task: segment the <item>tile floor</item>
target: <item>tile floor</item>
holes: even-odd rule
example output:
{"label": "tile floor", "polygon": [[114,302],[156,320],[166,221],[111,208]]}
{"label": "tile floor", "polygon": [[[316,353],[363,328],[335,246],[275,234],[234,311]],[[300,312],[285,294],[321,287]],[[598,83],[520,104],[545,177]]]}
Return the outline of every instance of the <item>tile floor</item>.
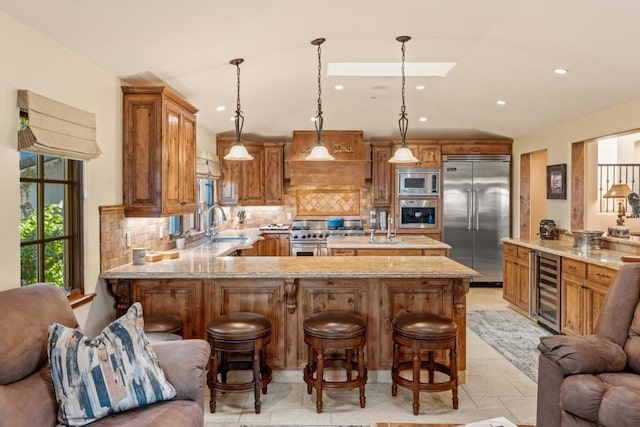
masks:
{"label": "tile floor", "polygon": [[[289,371],[285,373],[274,371],[274,381],[269,386],[268,394],[262,396],[262,409],[260,414],[254,414],[252,393],[242,393],[219,395],[216,414],[209,413],[208,391],[205,398],[205,427],[237,427],[243,425],[295,425],[299,426],[350,425],[370,425],[375,422],[434,423],[463,423],[504,416],[514,423],[535,424],[537,387],[535,383],[467,328],[467,382],[459,387],[459,410],[453,410],[451,404],[451,392],[433,393],[421,393],[419,416],[412,415],[412,396],[410,391],[400,387],[396,397],[391,396],[390,375],[386,372],[370,373],[366,391],[366,408],[359,407],[357,390],[347,391],[324,391],[324,412],[318,415],[315,410],[315,393],[308,395],[300,373]],[[471,288],[467,301],[468,310],[499,310],[508,309],[508,305],[502,298],[502,290],[498,288]]]}

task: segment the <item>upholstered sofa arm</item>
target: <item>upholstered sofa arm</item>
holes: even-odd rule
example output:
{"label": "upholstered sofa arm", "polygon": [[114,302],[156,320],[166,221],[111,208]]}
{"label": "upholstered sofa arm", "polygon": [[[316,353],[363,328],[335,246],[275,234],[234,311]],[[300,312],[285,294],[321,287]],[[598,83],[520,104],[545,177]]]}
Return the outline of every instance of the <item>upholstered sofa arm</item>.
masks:
{"label": "upholstered sofa arm", "polygon": [[570,375],[587,373],[594,374],[605,372],[620,372],[625,368],[627,359],[625,352],[622,348],[610,340],[594,335],[580,336],[574,337],[557,335],[541,337],[538,350],[559,366],[566,375]]}
{"label": "upholstered sofa arm", "polygon": [[197,401],[202,407],[204,404],[204,389],[206,382],[206,372],[207,366],[210,356],[210,346],[207,341],[196,339],[186,339],[188,340],[163,342],[155,344],[152,346],[160,362],[160,365],[164,372],[167,379],[176,389],[176,399]]}

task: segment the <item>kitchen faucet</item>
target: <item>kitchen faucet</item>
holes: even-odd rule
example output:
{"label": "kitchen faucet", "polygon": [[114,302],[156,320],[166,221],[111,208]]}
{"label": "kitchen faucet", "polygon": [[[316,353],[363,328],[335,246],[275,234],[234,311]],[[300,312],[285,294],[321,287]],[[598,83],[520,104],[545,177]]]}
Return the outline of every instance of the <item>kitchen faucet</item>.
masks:
{"label": "kitchen faucet", "polygon": [[[205,215],[206,231],[205,233],[207,237],[211,237],[209,238],[213,241],[217,233],[215,230],[219,224],[216,220],[216,211],[219,211],[221,215],[221,222],[227,221],[226,215],[223,209],[219,205],[215,204],[209,207]],[[210,215],[213,210],[213,224],[209,221]]]}

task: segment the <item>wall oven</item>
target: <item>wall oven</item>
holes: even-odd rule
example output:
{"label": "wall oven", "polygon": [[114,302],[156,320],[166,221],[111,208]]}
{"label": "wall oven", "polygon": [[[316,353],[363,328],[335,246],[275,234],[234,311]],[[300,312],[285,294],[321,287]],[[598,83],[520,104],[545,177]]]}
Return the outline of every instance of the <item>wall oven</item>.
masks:
{"label": "wall oven", "polygon": [[397,170],[397,195],[399,198],[408,197],[438,197],[440,194],[440,169],[401,168]]}
{"label": "wall oven", "polygon": [[438,227],[438,204],[437,199],[399,199],[399,216],[398,227],[404,229],[430,229]]}

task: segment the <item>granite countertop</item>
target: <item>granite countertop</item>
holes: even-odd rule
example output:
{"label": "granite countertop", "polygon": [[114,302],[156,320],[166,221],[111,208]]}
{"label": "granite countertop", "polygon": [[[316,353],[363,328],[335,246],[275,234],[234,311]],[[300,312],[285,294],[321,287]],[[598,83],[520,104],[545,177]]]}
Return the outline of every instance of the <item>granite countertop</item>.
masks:
{"label": "granite countertop", "polygon": [[608,249],[589,249],[589,250],[574,248],[573,241],[565,240],[547,240],[516,238],[503,238],[502,241],[553,254],[617,270],[624,264],[621,260],[621,256],[630,254],[626,252]]}
{"label": "granite countertop", "polygon": [[207,243],[194,248],[182,250],[180,258],[164,260],[157,262],[140,265],[127,264],[101,273],[99,278],[108,279],[213,278],[368,278],[382,277],[405,278],[459,278],[468,279],[479,276],[477,272],[444,256],[411,256],[309,257],[234,257],[218,256],[219,250],[218,244]]}
{"label": "granite countertop", "polygon": [[374,236],[374,243],[371,242],[371,238],[368,236],[330,236],[327,240],[327,248],[330,249],[451,249],[451,246],[445,243],[425,236],[411,235],[399,235],[395,236],[389,241],[386,236]]}

